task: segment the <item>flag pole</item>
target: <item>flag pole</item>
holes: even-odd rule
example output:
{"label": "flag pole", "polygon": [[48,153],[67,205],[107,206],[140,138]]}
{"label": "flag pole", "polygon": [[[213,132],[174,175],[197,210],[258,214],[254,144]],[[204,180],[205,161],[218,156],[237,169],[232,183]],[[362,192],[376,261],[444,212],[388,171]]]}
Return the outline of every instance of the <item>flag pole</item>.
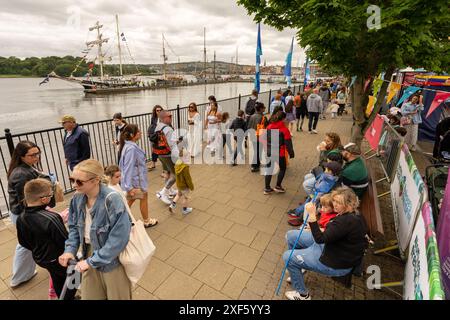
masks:
{"label": "flag pole", "polygon": [[255,81],[254,86],[255,84],[255,89],[259,94],[260,90],[260,67],[261,59],[260,57],[262,54],[261,36],[260,29],[260,23],[258,23],[257,45],[256,50],[256,55],[255,74]]}

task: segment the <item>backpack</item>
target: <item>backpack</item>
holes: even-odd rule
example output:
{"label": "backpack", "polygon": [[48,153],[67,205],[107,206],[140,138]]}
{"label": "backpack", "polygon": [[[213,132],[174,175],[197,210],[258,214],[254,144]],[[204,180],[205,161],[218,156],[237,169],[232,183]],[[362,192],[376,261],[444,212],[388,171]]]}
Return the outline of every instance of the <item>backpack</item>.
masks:
{"label": "backpack", "polygon": [[257,123],[256,136],[261,136],[263,134],[263,130],[265,130],[265,119],[266,119],[264,115],[262,115],[262,119],[260,123],[258,125]]}
{"label": "backpack", "polygon": [[152,146],[152,152],[158,155],[169,155],[171,152],[171,150],[166,137],[163,131],[163,129],[168,126],[164,126],[161,130],[155,131],[154,133],[150,134],[149,138],[153,145]]}
{"label": "backpack", "polygon": [[245,110],[245,114],[249,115],[253,115],[255,113],[256,109],[256,99],[252,99],[250,98],[247,102]]}
{"label": "backpack", "polygon": [[154,134],[157,124],[158,123],[153,123],[155,124],[152,124],[148,127],[147,132],[147,136],[150,140],[153,133]]}

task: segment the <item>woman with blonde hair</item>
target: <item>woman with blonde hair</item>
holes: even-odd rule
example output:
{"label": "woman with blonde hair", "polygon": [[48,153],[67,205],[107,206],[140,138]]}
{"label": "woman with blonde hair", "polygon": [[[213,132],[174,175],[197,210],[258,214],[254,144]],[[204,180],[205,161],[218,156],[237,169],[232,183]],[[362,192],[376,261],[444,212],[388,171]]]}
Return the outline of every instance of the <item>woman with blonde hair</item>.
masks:
{"label": "woman with blonde hair", "polygon": [[69,212],[69,234],[65,244],[65,252],[59,258],[59,262],[62,266],[67,267],[69,260],[74,260],[81,245],[83,258],[76,265],[75,270],[82,273],[81,291],[83,300],[131,300],[131,283],[128,278],[123,267],[119,261],[119,254],[124,250],[128,243],[131,229],[131,221],[123,199],[117,192],[102,183],[104,172],[102,165],[96,160],[88,159],[76,165],[70,179],[76,191],[70,203]]}
{"label": "woman with blonde hair", "polygon": [[[331,193],[334,211],[338,214],[328,222],[325,232],[321,230],[317,220],[317,211],[314,203],[307,203],[305,210],[309,216],[308,221],[311,232],[302,232],[300,238],[295,247],[287,268],[291,277],[286,280],[293,285],[294,291],[288,291],[284,294],[290,300],[310,300],[311,298],[305,285],[302,270],[314,271],[327,276],[338,277],[346,275],[361,264],[367,244],[366,236],[367,228],[363,216],[358,213],[359,200],[355,193],[349,188],[339,188]],[[288,249],[283,255],[283,260],[287,263],[300,230],[287,231],[286,238]]]}

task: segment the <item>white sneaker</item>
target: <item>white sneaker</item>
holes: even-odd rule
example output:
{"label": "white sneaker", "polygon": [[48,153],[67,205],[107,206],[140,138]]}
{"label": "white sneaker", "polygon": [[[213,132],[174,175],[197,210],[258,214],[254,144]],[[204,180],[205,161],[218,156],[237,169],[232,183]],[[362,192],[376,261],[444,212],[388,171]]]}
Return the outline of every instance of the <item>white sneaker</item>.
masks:
{"label": "white sneaker", "polygon": [[192,212],[193,210],[193,209],[188,207],[188,208],[182,210],[182,212],[185,216],[186,215]]}
{"label": "white sneaker", "polygon": [[318,131],[314,130],[311,131],[315,134],[318,134]]}
{"label": "white sneaker", "polygon": [[299,292],[295,291],[287,291],[285,294],[286,297],[290,300],[311,300],[311,295],[310,297],[309,293],[305,295],[301,295]]}
{"label": "white sneaker", "polygon": [[179,190],[171,189],[173,188],[169,189],[169,193],[168,196],[169,198],[173,198],[177,195],[178,191]]}
{"label": "white sneaker", "polygon": [[163,194],[160,192],[159,191],[156,195],[160,200],[166,204],[170,205],[172,202],[167,195]]}
{"label": "white sneaker", "polygon": [[174,203],[172,202],[169,206],[169,210],[172,214],[176,208],[176,203]]}

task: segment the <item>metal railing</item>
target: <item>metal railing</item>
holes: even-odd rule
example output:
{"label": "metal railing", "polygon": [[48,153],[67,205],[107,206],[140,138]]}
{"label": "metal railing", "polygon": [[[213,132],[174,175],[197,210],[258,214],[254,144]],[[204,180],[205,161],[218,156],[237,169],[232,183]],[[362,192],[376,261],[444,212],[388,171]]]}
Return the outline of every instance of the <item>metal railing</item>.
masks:
{"label": "metal railing", "polygon": [[[50,172],[55,174],[65,193],[74,191],[69,181],[70,172],[65,162],[63,146],[64,131],[62,127],[47,129],[24,133],[14,134],[9,129],[5,129],[5,136],[0,137],[0,155],[1,159],[0,170],[0,219],[8,216],[9,206],[7,172],[13,151],[18,142],[26,140],[36,143],[41,149],[40,169],[44,172]],[[80,126],[88,131],[90,135],[91,158],[98,159],[103,165],[118,164],[118,148],[113,144],[115,129],[111,118],[106,120],[98,121],[80,124]],[[151,113],[146,113],[124,117],[127,122],[135,124],[143,131],[142,137],[137,143],[146,153],[148,160],[151,160],[151,149],[146,132],[151,123]],[[228,112],[233,120],[239,110],[245,108],[249,95],[240,95],[236,97],[217,101],[223,112]],[[173,127],[180,129],[188,129],[188,108],[178,106],[169,110],[174,114]],[[272,90],[259,93],[259,100],[269,107],[272,96]],[[205,113],[208,103],[204,103],[197,106],[203,123],[205,119]],[[296,94],[303,86],[293,86],[292,91]]]}

